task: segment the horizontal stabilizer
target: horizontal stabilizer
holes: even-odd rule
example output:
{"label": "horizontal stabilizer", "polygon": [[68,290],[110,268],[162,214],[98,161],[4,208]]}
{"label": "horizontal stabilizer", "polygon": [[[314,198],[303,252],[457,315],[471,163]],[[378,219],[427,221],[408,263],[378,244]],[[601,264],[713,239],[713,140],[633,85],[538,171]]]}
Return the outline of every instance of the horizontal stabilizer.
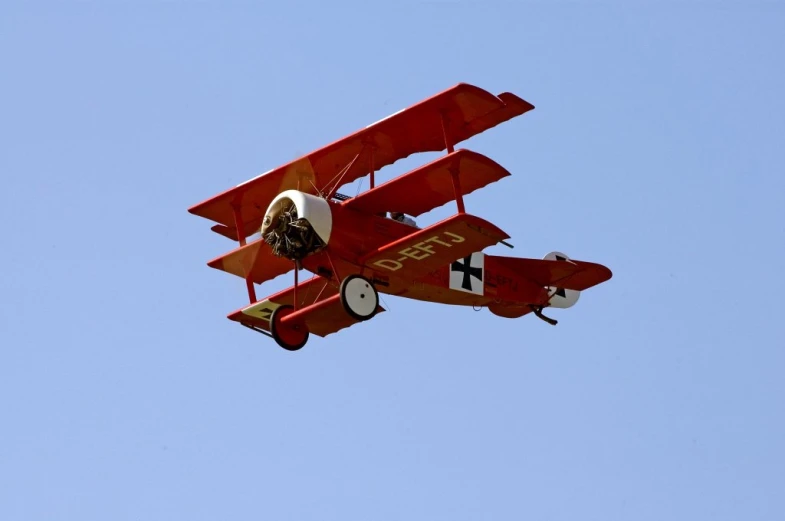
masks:
{"label": "horizontal stabilizer", "polygon": [[608,280],[612,277],[612,271],[603,265],[570,259],[569,262],[559,262],[551,260],[545,260],[494,256],[495,262],[542,287],[555,287],[579,291],[585,290]]}
{"label": "horizontal stabilizer", "polygon": [[455,199],[455,193],[451,172],[455,172],[458,177],[461,195],[466,195],[510,175],[508,171],[492,160],[481,154],[467,150],[458,150],[367,191],[344,203],[345,207],[369,213],[398,212],[418,216]]}

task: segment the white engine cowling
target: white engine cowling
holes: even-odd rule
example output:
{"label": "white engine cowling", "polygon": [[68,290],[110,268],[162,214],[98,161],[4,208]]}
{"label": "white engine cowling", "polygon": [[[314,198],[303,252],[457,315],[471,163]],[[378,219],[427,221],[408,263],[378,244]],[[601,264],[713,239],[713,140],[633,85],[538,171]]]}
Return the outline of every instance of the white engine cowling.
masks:
{"label": "white engine cowling", "polygon": [[[580,291],[555,287],[547,287],[549,297],[549,307],[565,309],[574,306],[577,302],[580,296]],[[544,256],[543,260],[550,260],[558,262],[571,262],[569,258],[565,254],[558,252],[551,252]]]}
{"label": "white engine cowling", "polygon": [[332,213],[327,201],[319,197],[296,190],[286,190],[275,197],[267,209],[261,230],[263,236],[267,229],[280,215],[282,211],[294,204],[299,218],[307,220],[322,240],[327,244],[332,230]]}
{"label": "white engine cowling", "polygon": [[328,244],[331,235],[333,222],[331,209],[327,201],[319,197],[296,190],[286,190],[278,195],[267,208],[260,231],[263,238],[273,249],[274,254],[295,260],[300,259],[324,247]]}

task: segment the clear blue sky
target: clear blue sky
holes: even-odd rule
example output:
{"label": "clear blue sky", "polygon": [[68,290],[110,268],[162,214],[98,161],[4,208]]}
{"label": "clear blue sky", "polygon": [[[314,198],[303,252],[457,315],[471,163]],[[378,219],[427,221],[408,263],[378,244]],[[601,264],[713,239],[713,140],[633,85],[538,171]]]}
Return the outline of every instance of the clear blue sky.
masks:
{"label": "clear blue sky", "polygon": [[[783,299],[785,292],[785,4],[781,2],[510,2],[332,3],[319,9],[305,2],[96,2],[4,3],[0,10],[0,220],[4,225],[0,268],[0,520],[479,520],[780,520],[785,518],[785,327]],[[386,297],[390,312],[291,354],[224,317],[247,301],[242,281],[204,264],[233,245],[209,231],[209,222],[186,213],[189,206],[461,81],[519,94],[537,109],[463,144],[507,166],[514,175],[467,198],[467,209],[494,222],[512,235],[515,255],[538,258],[554,249],[611,267],[614,279],[584,294],[575,308],[553,312],[560,326]],[[260,289],[260,296],[289,284],[283,276]],[[382,179],[424,160],[419,158],[381,172]],[[419,219],[430,223],[447,210]]]}

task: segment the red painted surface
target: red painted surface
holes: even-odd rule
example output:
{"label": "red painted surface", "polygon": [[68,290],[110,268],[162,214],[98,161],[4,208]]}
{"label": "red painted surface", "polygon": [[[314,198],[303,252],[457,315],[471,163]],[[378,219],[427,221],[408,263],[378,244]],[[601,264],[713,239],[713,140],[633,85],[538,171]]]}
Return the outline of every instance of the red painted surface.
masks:
{"label": "red painted surface", "polygon": [[[360,157],[345,174],[342,182],[349,183],[370,173],[372,153],[375,171],[415,153],[445,151],[445,131],[454,145],[534,108],[531,104],[510,93],[504,93],[497,96],[475,86],[459,84],[434,96],[283,166],[274,169],[257,178],[222,193],[190,208],[189,212],[217,222],[224,227],[215,230],[226,236],[237,236],[232,204],[240,208],[243,233],[259,229],[266,208],[276,195],[287,189],[295,189],[315,193],[313,186],[323,190],[360,153]],[[447,114],[448,126],[443,131],[441,114]]]}
{"label": "red painted surface", "polygon": [[[611,271],[602,265],[580,261],[568,262],[484,255],[481,268],[472,266],[472,254],[509,238],[507,234],[490,222],[465,212],[463,196],[510,175],[504,168],[483,155],[466,150],[453,150],[457,143],[532,109],[532,105],[509,92],[495,96],[472,85],[460,84],[314,152],[190,208],[190,212],[217,222],[213,231],[239,242],[241,246],[208,262],[209,266],[246,279],[252,303],[227,316],[232,320],[269,330],[269,314],[278,306],[294,306],[278,315],[277,328],[294,344],[303,327],[316,336],[326,336],[358,322],[343,309],[339,292],[340,282],[349,275],[360,274],[371,280],[379,293],[449,305],[486,307],[500,317],[517,318],[549,304],[548,286],[584,291],[611,278]],[[246,237],[258,231],[269,203],[282,191],[297,188],[307,193],[325,190],[332,215],[332,229],[327,247],[304,258],[301,266],[315,276],[275,294],[256,301],[253,284],[260,284],[293,270],[293,261],[274,256],[269,246],[260,239],[245,244]],[[374,171],[414,153],[444,150],[448,154],[380,185],[374,185]],[[385,217],[388,211],[418,216],[452,201],[457,203],[458,213],[425,228],[415,228]],[[370,174],[371,189],[346,201],[333,201],[329,197],[339,186]]]}

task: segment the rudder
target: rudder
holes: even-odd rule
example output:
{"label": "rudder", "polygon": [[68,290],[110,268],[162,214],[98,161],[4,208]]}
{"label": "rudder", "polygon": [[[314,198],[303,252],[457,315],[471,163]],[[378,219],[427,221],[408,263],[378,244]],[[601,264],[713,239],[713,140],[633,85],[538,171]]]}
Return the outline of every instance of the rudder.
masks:
{"label": "rudder", "polygon": [[[547,288],[549,296],[549,307],[564,309],[570,308],[576,304],[579,299],[581,291],[549,286]],[[551,252],[543,257],[543,260],[547,260],[559,262],[568,262],[572,263],[568,256],[560,252]]]}

